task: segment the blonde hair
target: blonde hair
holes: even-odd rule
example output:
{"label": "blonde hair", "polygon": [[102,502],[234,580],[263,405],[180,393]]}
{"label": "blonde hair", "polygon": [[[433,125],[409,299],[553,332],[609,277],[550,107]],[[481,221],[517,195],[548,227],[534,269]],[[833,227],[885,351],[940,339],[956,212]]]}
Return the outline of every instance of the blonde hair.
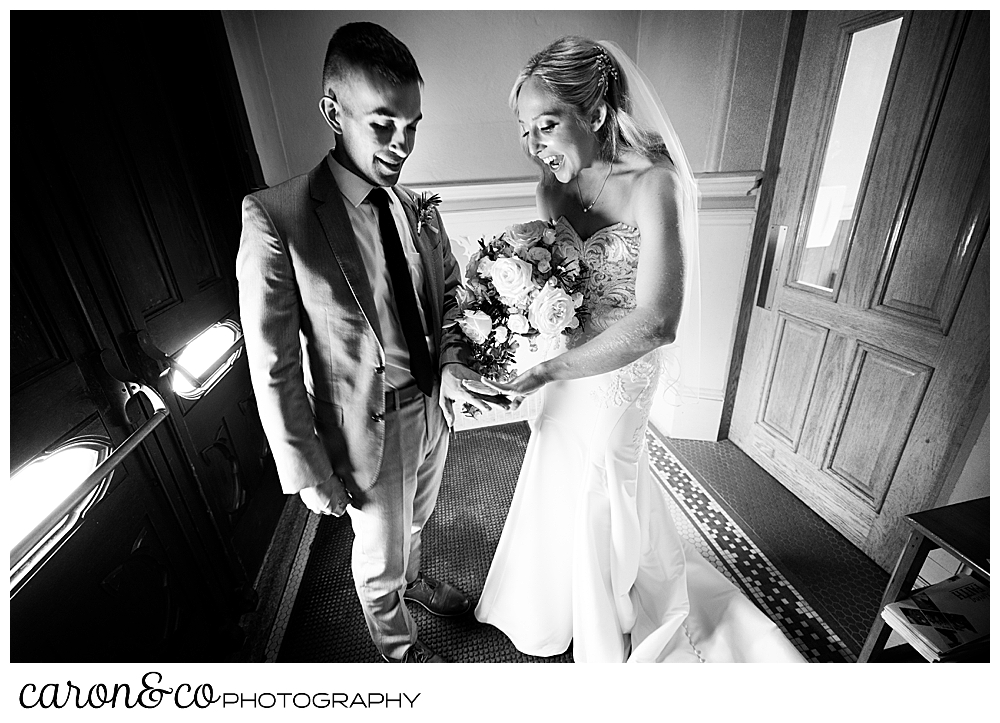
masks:
{"label": "blonde hair", "polygon": [[632,105],[626,80],[616,60],[599,44],[589,39],[578,36],[566,36],[557,40],[531,57],[518,76],[510,93],[509,104],[516,113],[518,96],[523,85],[529,78],[535,78],[555,99],[572,109],[578,120],[587,127],[603,103],[607,105],[606,120],[596,132],[602,159],[609,162],[617,159],[623,150],[633,150],[650,159],[669,156],[660,136],[640,126],[632,115]]}

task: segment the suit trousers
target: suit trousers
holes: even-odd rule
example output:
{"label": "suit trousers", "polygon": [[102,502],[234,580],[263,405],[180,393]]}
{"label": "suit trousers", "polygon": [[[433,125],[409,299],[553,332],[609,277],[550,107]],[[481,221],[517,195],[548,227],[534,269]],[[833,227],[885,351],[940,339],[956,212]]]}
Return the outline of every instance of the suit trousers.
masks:
{"label": "suit trousers", "polygon": [[449,430],[435,390],[434,397],[421,396],[397,410],[387,410],[384,419],[386,430],[381,470],[373,487],[357,496],[348,508],[355,537],[352,552],[352,570],[356,588],[373,642],[382,655],[392,660],[399,660],[417,639],[417,630],[402,598],[406,584],[415,580],[420,570],[422,531],[436,504],[449,443]]}

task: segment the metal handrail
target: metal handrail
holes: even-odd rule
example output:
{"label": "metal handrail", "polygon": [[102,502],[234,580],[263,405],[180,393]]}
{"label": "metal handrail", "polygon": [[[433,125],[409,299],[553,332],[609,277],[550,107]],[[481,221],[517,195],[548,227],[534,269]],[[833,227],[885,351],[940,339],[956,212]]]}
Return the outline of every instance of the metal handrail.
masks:
{"label": "metal handrail", "polygon": [[26,555],[33,551],[38,544],[43,541],[52,526],[73,512],[74,508],[90,495],[113,470],[132,452],[140,445],[143,441],[169,414],[164,402],[157,392],[144,384],[128,382],[131,394],[143,393],[154,408],[153,414],[127,438],[66,498],[10,551],[11,569]]}

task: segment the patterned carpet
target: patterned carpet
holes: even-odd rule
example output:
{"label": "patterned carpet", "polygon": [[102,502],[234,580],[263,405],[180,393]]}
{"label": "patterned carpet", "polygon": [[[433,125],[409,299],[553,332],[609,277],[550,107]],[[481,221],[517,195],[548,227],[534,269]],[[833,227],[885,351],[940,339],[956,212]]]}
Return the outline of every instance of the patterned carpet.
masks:
{"label": "patterned carpet", "polygon": [[[801,653],[812,662],[847,662],[855,660],[859,645],[852,650],[768,555],[754,535],[741,529],[741,519],[716,500],[711,490],[686,468],[659,437],[650,432],[648,441],[654,473],[666,493],[678,530],[699,552],[745,592],[780,628]],[[437,508],[424,534],[425,570],[431,576],[450,581],[478,599],[506,516],[530,431],[524,422],[454,433]],[[268,646],[267,659],[282,662],[377,662],[382,661],[368,635],[350,575],[350,549],[353,538],[349,519],[311,516],[279,617]],[[424,642],[453,662],[571,662],[571,651],[549,659],[520,654],[500,631],[480,623],[470,614],[458,619],[440,619],[413,605],[411,610]]]}

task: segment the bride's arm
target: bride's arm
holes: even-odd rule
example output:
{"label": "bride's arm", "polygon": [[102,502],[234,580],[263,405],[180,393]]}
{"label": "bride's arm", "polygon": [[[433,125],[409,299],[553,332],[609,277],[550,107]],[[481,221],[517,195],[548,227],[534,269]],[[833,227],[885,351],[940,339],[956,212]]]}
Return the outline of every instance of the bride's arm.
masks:
{"label": "bride's arm", "polygon": [[576,379],[600,374],[622,367],[661,346],[673,342],[681,312],[685,279],[681,214],[681,193],[676,175],[671,169],[652,168],[637,179],[632,195],[632,210],[641,238],[635,290],[637,306],[626,317],[583,344],[528,370],[510,383],[497,386],[522,394],[529,394],[551,381]]}

